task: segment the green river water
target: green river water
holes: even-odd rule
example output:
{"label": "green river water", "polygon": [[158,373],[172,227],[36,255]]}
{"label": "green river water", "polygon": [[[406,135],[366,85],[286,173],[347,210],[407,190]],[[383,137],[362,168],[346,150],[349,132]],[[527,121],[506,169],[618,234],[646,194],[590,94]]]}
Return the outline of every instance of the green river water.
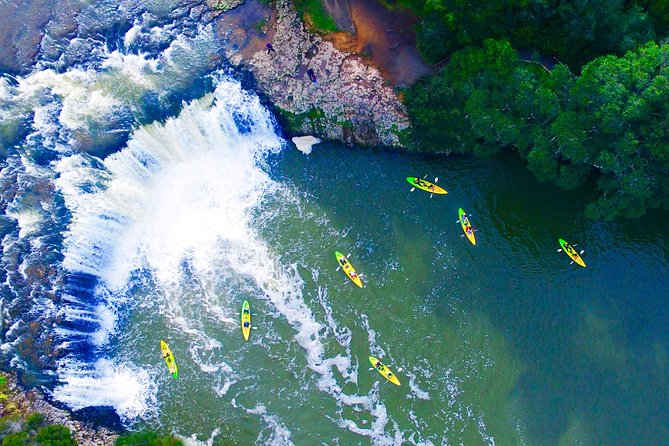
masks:
{"label": "green river water", "polygon": [[[213,444],[362,445],[366,444],[533,445],[662,445],[669,433],[668,379],[667,241],[669,226],[659,213],[644,220],[606,224],[585,220],[581,209],[593,197],[588,188],[567,192],[537,182],[512,155],[487,161],[413,155],[321,144],[308,156],[292,148],[271,157],[266,170],[281,190],[265,196],[248,221],[264,245],[246,265],[252,280],[237,272],[206,275],[208,283],[182,281],[167,302],[169,318],[155,318],[156,304],[143,305],[133,312],[121,351],[142,350],[140,339],[152,344],[132,361],[155,364],[158,351],[155,333],[169,332],[182,377],[175,382],[156,364],[158,414],[147,424]],[[359,290],[336,268],[335,249],[350,254],[349,260],[364,275],[365,287]],[[450,192],[442,197],[411,189],[404,177],[427,174]],[[242,342],[237,319],[242,299],[251,301],[255,327],[249,343]],[[382,358],[403,382],[399,388],[385,381],[368,363],[369,354]],[[583,249],[587,268],[577,266],[557,250],[559,236]],[[467,243],[457,222],[457,208],[464,207],[477,230],[477,247]],[[202,311],[210,302],[218,311]]]}

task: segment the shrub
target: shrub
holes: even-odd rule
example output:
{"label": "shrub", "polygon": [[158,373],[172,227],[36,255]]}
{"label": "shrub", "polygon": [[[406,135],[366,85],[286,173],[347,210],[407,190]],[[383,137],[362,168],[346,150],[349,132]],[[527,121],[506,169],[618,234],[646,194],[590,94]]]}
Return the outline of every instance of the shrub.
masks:
{"label": "shrub", "polygon": [[71,435],[70,431],[66,426],[60,425],[51,425],[41,428],[35,437],[36,444],[43,446],[77,446],[77,444]]}
{"label": "shrub", "polygon": [[40,413],[31,413],[26,419],[24,429],[29,430],[35,430],[41,426],[44,422],[44,416]]}
{"label": "shrub", "polygon": [[2,446],[22,446],[27,445],[27,434],[24,432],[15,433],[9,434],[5,436],[2,442]]}
{"label": "shrub", "polygon": [[120,436],[115,443],[116,446],[183,446],[183,442],[180,440],[172,436],[160,437],[154,432],[139,432]]}

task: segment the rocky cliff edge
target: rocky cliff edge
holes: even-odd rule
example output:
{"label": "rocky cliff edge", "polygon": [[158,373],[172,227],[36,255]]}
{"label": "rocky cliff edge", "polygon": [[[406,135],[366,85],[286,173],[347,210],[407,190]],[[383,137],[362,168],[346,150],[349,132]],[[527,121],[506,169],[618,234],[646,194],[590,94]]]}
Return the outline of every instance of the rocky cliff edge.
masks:
{"label": "rocky cliff edge", "polygon": [[[263,48],[251,53],[230,47],[227,56],[233,63],[249,68],[254,75],[260,90],[277,108],[291,134],[311,134],[324,139],[366,145],[400,146],[399,133],[410,125],[407,113],[389,82],[383,78],[377,69],[366,65],[360,56],[341,52],[322,38],[306,31],[290,0],[275,0],[275,19],[268,24],[266,35],[274,51]],[[315,82],[309,78],[312,70]]]}

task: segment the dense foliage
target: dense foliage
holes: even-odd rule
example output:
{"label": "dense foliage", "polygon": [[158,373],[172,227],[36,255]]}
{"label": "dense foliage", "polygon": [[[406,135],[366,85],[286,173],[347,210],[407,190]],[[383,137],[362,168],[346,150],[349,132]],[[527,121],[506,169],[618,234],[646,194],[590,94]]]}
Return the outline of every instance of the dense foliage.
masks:
{"label": "dense foliage", "polygon": [[[16,394],[9,391],[7,378],[0,373],[0,446],[76,446],[76,442],[72,436],[68,427],[56,424],[46,424],[44,415],[37,412],[26,414],[16,399]],[[184,442],[172,436],[161,437],[153,432],[138,432],[120,436],[116,442],[116,446],[182,446]]]}
{"label": "dense foliage", "polygon": [[26,446],[30,445],[45,446],[76,446],[77,444],[67,427],[62,425],[49,425],[43,426],[44,419],[41,414],[35,413],[28,416],[18,432],[0,433],[0,438],[2,438],[2,446]]}
{"label": "dense foliage", "polygon": [[335,22],[325,8],[320,0],[292,0],[298,14],[304,23],[309,27],[311,31],[321,33],[336,32],[338,29]]}
{"label": "dense foliage", "polygon": [[420,18],[417,28],[417,42],[419,49],[428,62],[435,63],[448,57],[455,51],[468,46],[479,46],[486,38],[507,39],[515,48],[535,50],[548,56],[555,56],[575,69],[598,56],[610,54],[621,55],[655,38],[654,25],[662,32],[666,31],[669,16],[665,0],[660,1],[594,0],[489,0],[478,2],[459,0],[386,0],[387,4],[395,5],[410,9]]}
{"label": "dense foliage", "polygon": [[120,436],[115,443],[116,446],[182,446],[183,442],[180,440],[171,436],[167,437],[159,437],[156,433],[150,432],[139,432]]}
{"label": "dense foliage", "polygon": [[667,33],[669,32],[669,0],[636,0],[631,3],[643,9],[643,11],[647,11],[649,18],[654,26],[657,36],[662,37],[667,37]]}
{"label": "dense foliage", "polygon": [[593,218],[609,219],[620,216],[638,217],[649,207],[669,208],[669,46],[649,43],[620,57],[613,55],[600,57],[585,65],[579,75],[572,74],[566,65],[558,65],[549,71],[537,64],[521,61],[508,41],[485,40],[481,48],[470,47],[453,54],[447,67],[431,78],[420,81],[406,92],[406,103],[412,120],[413,130],[406,141],[408,145],[437,152],[474,153],[481,156],[490,156],[504,149],[513,148],[527,161],[530,169],[539,179],[553,181],[563,188],[575,188],[592,174],[597,174],[601,197],[589,206],[586,213]]}

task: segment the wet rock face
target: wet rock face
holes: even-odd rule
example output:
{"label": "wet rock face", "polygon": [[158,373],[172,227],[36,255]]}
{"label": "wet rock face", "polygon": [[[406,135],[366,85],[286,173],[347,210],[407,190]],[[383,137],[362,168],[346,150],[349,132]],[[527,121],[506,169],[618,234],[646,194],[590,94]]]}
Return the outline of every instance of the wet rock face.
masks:
{"label": "wet rock face", "polygon": [[339,30],[351,33],[355,33],[355,27],[352,19],[351,12],[348,0],[323,0],[323,5],[335,22]]}
{"label": "wet rock face", "polygon": [[227,11],[234,8],[243,3],[246,0],[206,0],[207,6],[212,9],[222,11]]}
{"label": "wet rock face", "polygon": [[366,66],[358,56],[340,52],[329,42],[306,32],[292,5],[291,0],[276,0],[276,23],[271,43],[273,50],[256,51],[249,59],[236,52],[230,51],[228,55],[233,62],[248,66],[254,74],[260,90],[280,109],[292,132],[296,134],[312,134],[321,138],[365,145],[399,146],[398,132],[407,128],[409,123],[405,109],[392,89],[375,68]]}
{"label": "wet rock face", "polygon": [[119,435],[106,427],[96,427],[92,423],[76,420],[66,411],[51,405],[38,390],[26,390],[20,387],[14,374],[0,373],[7,381],[8,402],[0,402],[0,415],[15,415],[17,419],[15,426],[7,426],[6,431],[13,431],[18,432],[27,415],[37,412],[43,414],[46,424],[58,424],[66,426],[79,446],[113,446]]}

